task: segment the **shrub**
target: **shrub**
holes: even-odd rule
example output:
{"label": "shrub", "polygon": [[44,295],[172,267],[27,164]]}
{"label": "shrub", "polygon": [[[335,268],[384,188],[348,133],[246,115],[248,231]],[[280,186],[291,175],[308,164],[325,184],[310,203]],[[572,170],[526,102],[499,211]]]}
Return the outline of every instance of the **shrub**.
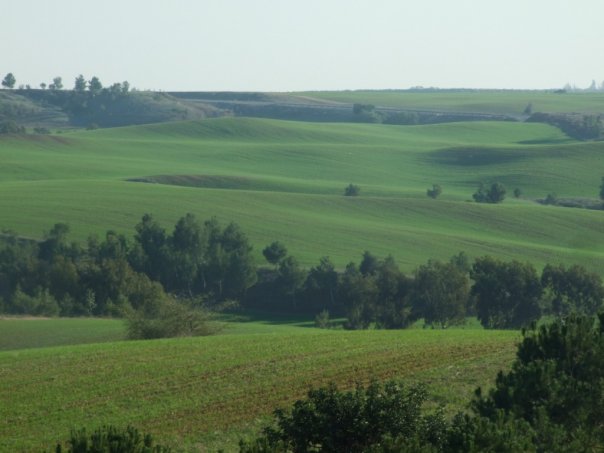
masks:
{"label": "shrub", "polygon": [[85,428],[78,430],[72,430],[69,441],[67,443],[69,446],[64,450],[62,445],[58,444],[55,449],[55,453],[163,453],[169,453],[172,449],[155,443],[150,434],[141,434],[136,428],[129,426],[124,429],[117,428],[113,426],[104,426],[88,434]]}
{"label": "shrub", "polygon": [[345,189],[344,195],[347,196],[358,196],[360,192],[360,187],[351,183]]}
{"label": "shrub", "polygon": [[543,203],[547,205],[557,205],[558,201],[558,198],[556,194],[554,193],[548,193]]}
{"label": "shrub", "polygon": [[432,189],[427,189],[427,195],[431,198],[435,199],[442,193],[442,189],[441,186],[437,184],[433,184]]}
{"label": "shrub", "polygon": [[315,327],[319,328],[326,329],[330,328],[331,326],[329,311],[327,310],[323,310],[315,316]]}
{"label": "shrub", "polygon": [[189,308],[175,301],[171,301],[163,305],[156,314],[151,316],[140,312],[136,312],[127,319],[128,339],[149,339],[166,338],[186,336],[206,336],[214,333],[218,330],[217,326],[210,323],[210,315],[202,309],[197,309]]}
{"label": "shrub", "polygon": [[383,442],[396,447],[396,451],[417,451],[417,447],[440,447],[445,438],[447,425],[441,410],[431,414],[422,414],[422,407],[428,395],[423,386],[405,387],[402,383],[395,381],[388,381],[384,385],[374,382],[365,387],[359,385],[354,391],[348,392],[339,391],[334,384],[322,388],[310,390],[306,399],[295,402],[291,411],[275,410],[275,425],[264,429],[264,435],[250,443],[240,442],[241,452],[284,451],[304,452],[308,451],[345,452],[379,451],[371,448],[379,448]]}

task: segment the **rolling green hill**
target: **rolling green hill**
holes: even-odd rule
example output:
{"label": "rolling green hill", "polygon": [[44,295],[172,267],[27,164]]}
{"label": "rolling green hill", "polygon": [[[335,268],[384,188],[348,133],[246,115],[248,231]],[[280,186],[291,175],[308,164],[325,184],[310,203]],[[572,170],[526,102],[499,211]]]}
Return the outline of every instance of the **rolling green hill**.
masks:
{"label": "rolling green hill", "polygon": [[604,93],[572,92],[562,92],[539,90],[383,90],[359,90],[357,91],[332,91],[299,93],[312,98],[349,104],[356,103],[372,104],[377,106],[415,110],[496,114],[509,115],[513,117],[521,117],[527,105],[531,102],[533,112],[564,113],[577,112],[595,114],[604,114]]}
{"label": "rolling green hill", "polygon": [[[548,262],[579,262],[598,272],[604,253],[602,212],[539,205],[530,200],[555,192],[562,197],[597,197],[604,147],[603,142],[574,142],[554,128],[543,124],[479,122],[407,127],[363,124],[324,124],[238,118],[219,119],[68,133],[48,136],[7,136],[0,138],[1,226],[31,237],[38,237],[55,222],[69,222],[75,239],[83,240],[91,233],[102,234],[110,228],[132,235],[133,227],[144,213],[151,212],[168,227],[188,211],[203,219],[216,216],[223,221],[237,221],[251,237],[260,262],[260,249],[272,240],[281,240],[306,266],[316,263],[321,255],[329,255],[340,268],[367,249],[381,255],[392,254],[407,271],[430,258],[444,258],[463,250],[473,256],[487,254],[532,261],[538,265]],[[502,205],[486,205],[467,202],[480,183],[503,182],[510,193],[514,187],[522,188],[524,199],[507,199]],[[443,196],[437,200],[427,198],[424,191],[435,182],[443,187]],[[351,182],[361,186],[360,197],[342,197],[344,187]]]}

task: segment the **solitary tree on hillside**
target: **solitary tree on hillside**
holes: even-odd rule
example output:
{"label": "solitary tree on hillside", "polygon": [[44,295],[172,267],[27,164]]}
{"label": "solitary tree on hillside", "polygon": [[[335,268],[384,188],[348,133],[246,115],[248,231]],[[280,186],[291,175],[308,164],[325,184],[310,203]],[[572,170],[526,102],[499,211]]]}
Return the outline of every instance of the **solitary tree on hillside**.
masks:
{"label": "solitary tree on hillside", "polygon": [[358,196],[360,192],[360,187],[351,183],[345,189],[345,196]]}
{"label": "solitary tree on hillside", "polygon": [[16,81],[15,77],[12,73],[8,73],[2,81],[2,85],[6,88],[10,89],[14,88]]}
{"label": "solitary tree on hillside", "polygon": [[433,184],[432,189],[427,189],[427,195],[432,198],[435,199],[442,193],[442,189],[440,185],[436,184]]}

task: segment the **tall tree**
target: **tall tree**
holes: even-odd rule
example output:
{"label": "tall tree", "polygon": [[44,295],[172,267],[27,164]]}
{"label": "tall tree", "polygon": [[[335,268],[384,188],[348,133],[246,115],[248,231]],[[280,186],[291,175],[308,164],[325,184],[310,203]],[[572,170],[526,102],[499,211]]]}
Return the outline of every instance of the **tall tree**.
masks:
{"label": "tall tree", "polygon": [[165,281],[165,266],[167,262],[166,258],[167,252],[166,246],[167,236],[165,231],[153,217],[151,214],[145,214],[135,228],[136,230],[135,239],[142,252],[142,262],[137,264],[141,270],[147,274],[152,280],[161,281]]}
{"label": "tall tree", "polygon": [[601,309],[604,299],[604,288],[601,277],[598,274],[589,272],[583,267],[578,265],[574,265],[567,269],[563,265],[555,266],[548,264],[543,270],[541,280],[543,287],[548,289],[552,295],[552,310],[555,315],[566,315],[572,312],[576,312],[589,315],[595,315],[597,311]]}
{"label": "tall tree", "polygon": [[62,77],[58,76],[54,78],[52,84],[49,85],[49,88],[55,90],[60,90],[63,88]]}
{"label": "tall tree", "polygon": [[87,87],[87,83],[83,75],[81,74],[75,78],[74,91],[79,92],[83,92],[85,91]]}
{"label": "tall tree", "polygon": [[16,81],[16,79],[12,73],[8,73],[4,78],[2,81],[2,86],[9,89],[13,89],[15,85]]}
{"label": "tall tree", "polygon": [[98,95],[101,91],[103,87],[98,77],[95,76],[91,78],[91,79],[88,83],[88,88],[91,94],[94,95]]}
{"label": "tall tree", "polygon": [[529,324],[540,317],[541,311],[539,303],[542,292],[542,285],[534,267],[528,263],[521,263],[517,261],[503,262],[488,256],[475,259],[470,276],[475,281],[471,292],[476,298],[476,306],[477,316],[484,328],[518,328]]}
{"label": "tall tree", "polygon": [[315,311],[324,310],[328,310],[332,313],[336,312],[340,307],[337,306],[336,296],[338,281],[338,275],[334,265],[328,257],[322,257],[318,265],[310,269],[306,280],[304,284],[304,294],[305,306],[312,307]]}
{"label": "tall tree", "polygon": [[411,295],[413,307],[417,317],[423,317],[427,324],[437,324],[444,328],[450,325],[463,323],[465,317],[470,290],[469,279],[467,274],[454,264],[437,261],[429,261],[428,263],[419,267],[416,272]]}

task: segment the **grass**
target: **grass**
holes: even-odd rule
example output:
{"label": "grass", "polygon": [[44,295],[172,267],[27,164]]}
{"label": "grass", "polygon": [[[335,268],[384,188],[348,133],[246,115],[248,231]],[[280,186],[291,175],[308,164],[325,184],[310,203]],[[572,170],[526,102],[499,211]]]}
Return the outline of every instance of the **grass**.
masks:
{"label": "grass", "polygon": [[112,342],[125,339],[125,326],[123,320],[113,319],[87,318],[14,318],[0,318],[0,351],[33,348],[38,348],[91,343]]}
{"label": "grass", "polygon": [[[307,266],[314,265],[322,255],[329,255],[340,269],[367,249],[383,256],[391,253],[406,272],[431,258],[445,259],[463,249],[471,256],[489,254],[542,264],[549,262],[577,262],[600,272],[604,246],[599,239],[604,223],[602,212],[542,206],[529,201],[555,191],[561,197],[595,197],[600,181],[603,143],[573,142],[555,128],[539,124],[508,123],[460,123],[407,127],[360,124],[321,124],[238,118],[220,119],[69,133],[60,135],[0,138],[1,226],[31,237],[39,237],[56,222],[68,222],[74,239],[82,241],[91,233],[101,235],[110,228],[131,236],[143,213],[152,212],[168,229],[188,211],[203,219],[215,216],[223,222],[237,221],[251,237],[259,263],[263,262],[260,249],[277,239]],[[507,199],[502,205],[490,206],[467,203],[480,182],[496,181],[522,189],[525,200]],[[443,186],[443,195],[437,201],[427,198],[424,191],[435,182]],[[361,186],[360,198],[343,197],[343,188],[351,182]],[[134,178],[161,182],[153,184],[127,181]]]}
{"label": "grass", "polygon": [[254,435],[276,407],[286,407],[295,399],[303,396],[308,388],[332,381],[346,388],[374,379],[401,378],[409,382],[423,381],[429,385],[433,404],[447,404],[449,414],[464,408],[476,385],[489,385],[499,369],[506,369],[511,362],[519,336],[517,332],[470,329],[383,331],[328,331],[299,326],[297,319],[288,324],[253,321],[241,324],[248,332],[240,331],[212,337],[112,343],[55,347],[0,352],[0,367],[3,384],[0,389],[0,451],[39,451],[66,437],[72,427],[93,427],[108,423],[120,425],[131,424],[154,434],[157,440],[203,451],[234,450],[240,437]]}
{"label": "grass", "polygon": [[578,112],[590,114],[599,114],[604,113],[604,93],[555,93],[554,91],[528,90],[524,91],[520,90],[445,90],[429,92],[423,91],[360,91],[315,92],[299,93],[314,98],[334,102],[371,104],[378,106],[416,110],[498,114],[502,114],[517,117],[522,115],[527,105],[532,102],[532,112],[554,112],[565,113]]}

